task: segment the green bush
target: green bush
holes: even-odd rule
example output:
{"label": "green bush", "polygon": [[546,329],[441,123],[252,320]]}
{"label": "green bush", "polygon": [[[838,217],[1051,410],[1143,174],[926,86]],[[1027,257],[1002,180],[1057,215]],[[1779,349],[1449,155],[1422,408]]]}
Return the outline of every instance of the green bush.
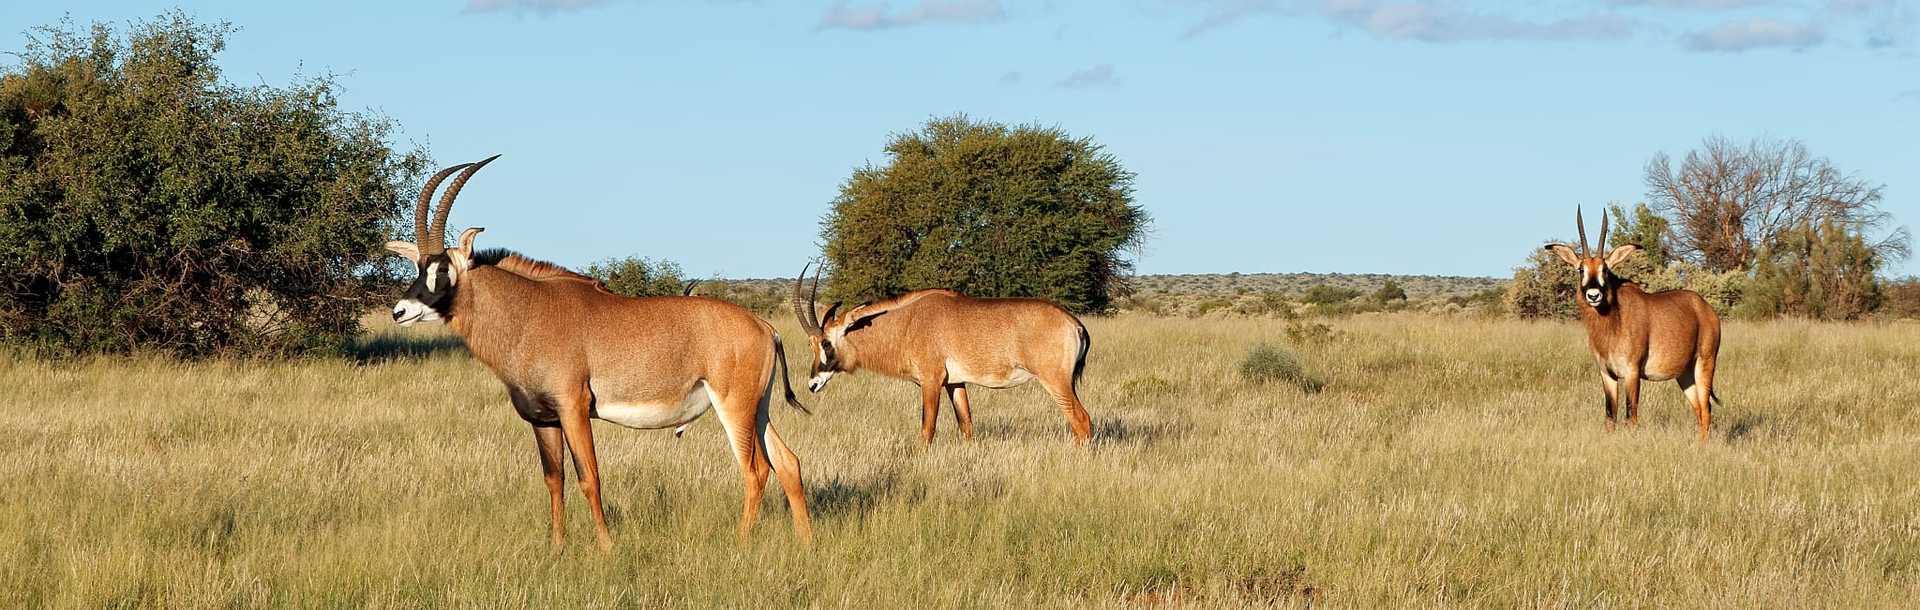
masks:
{"label": "green bush", "polygon": [[1843,320],[1860,318],[1877,308],[1881,297],[1878,275],[1880,256],[1863,237],[1842,224],[1829,220],[1816,225],[1804,223],[1782,234],[1776,243],[1761,251],[1743,300],[1736,311],[1744,317],[1760,318],[1788,315],[1819,319]]}
{"label": "green bush", "polygon": [[1317,284],[1308,288],[1299,298],[1300,302],[1313,305],[1328,305],[1344,303],[1362,296],[1363,292],[1359,289],[1329,286],[1324,284]]}
{"label": "green bush", "polygon": [[677,296],[682,294],[687,285],[684,273],[678,264],[667,260],[653,260],[637,257],[626,257],[609,259],[589,265],[585,274],[600,280],[610,292],[627,296],[638,297],[661,296]]}
{"label": "green bush", "polygon": [[1254,346],[1240,364],[1239,373],[1243,379],[1249,382],[1263,384],[1277,382],[1291,385],[1308,394],[1316,393],[1324,389],[1324,382],[1308,372],[1298,357],[1284,348],[1266,344]]}
{"label": "green bush", "polygon": [[927,287],[953,288],[974,296],[1023,296],[1047,298],[1075,312],[1106,312],[1123,292],[1132,263],[1124,254],[1139,245],[1149,220],[1145,210],[1133,202],[1133,174],[1089,138],[1075,138],[1055,128],[1007,125],[957,116],[931,120],[917,131],[895,135],[886,146],[887,163],[857,168],[843,185],[822,225],[821,235],[833,275],[829,291],[833,300],[858,302]]}
{"label": "green bush", "polygon": [[1344,338],[1343,334],[1324,323],[1290,322],[1286,327],[1285,332],[1290,342],[1295,345],[1312,347],[1324,345],[1336,342]]}
{"label": "green bush", "polygon": [[383,117],[339,111],[336,85],[325,76],[278,87],[227,83],[215,61],[232,26],[200,24],[175,11],[118,32],[106,24],[79,32],[69,23],[40,29],[15,46],[17,62],[0,69],[0,338],[48,354],[156,351],[183,357],[218,355],[280,355],[338,349],[359,330],[358,318],[390,296],[395,277],[380,246],[400,226],[395,221],[428,163],[422,152],[398,153],[388,143],[395,126]]}

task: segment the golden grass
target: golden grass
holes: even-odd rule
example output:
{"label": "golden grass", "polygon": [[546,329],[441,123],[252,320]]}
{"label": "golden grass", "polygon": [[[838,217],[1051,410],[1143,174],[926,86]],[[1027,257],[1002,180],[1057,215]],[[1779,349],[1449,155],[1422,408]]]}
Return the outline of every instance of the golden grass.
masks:
{"label": "golden grass", "polygon": [[780,407],[774,419],[803,461],[819,540],[811,550],[795,547],[776,487],[750,543],[734,539],[741,484],[715,422],[702,420],[683,438],[596,424],[617,548],[607,557],[593,551],[583,502],[569,483],[570,548],[551,557],[545,543],[545,499],[530,435],[486,370],[433,331],[375,335],[362,361],[185,364],[125,358],[62,364],[0,359],[0,606],[439,606],[1010,607],[1245,606],[1810,607],[1909,606],[1920,591],[1920,354],[1918,325],[1731,324],[1722,358],[1720,418],[1711,444],[1695,446],[1691,418],[1672,383],[1648,384],[1642,429],[1603,434],[1596,373],[1574,325],[1401,316],[1334,320],[1345,339],[1299,352],[1326,390],[1309,396],[1285,384],[1247,385],[1235,371],[1253,344],[1285,344],[1284,322],[1269,320],[1089,319],[1094,344],[1083,391],[1096,423],[1093,448],[1070,447],[1063,421],[1035,387],[974,392],[979,440],[961,443],[946,412],[934,447],[918,446],[916,393],[907,383],[863,375],[838,377],[826,394],[807,397],[813,418]]}

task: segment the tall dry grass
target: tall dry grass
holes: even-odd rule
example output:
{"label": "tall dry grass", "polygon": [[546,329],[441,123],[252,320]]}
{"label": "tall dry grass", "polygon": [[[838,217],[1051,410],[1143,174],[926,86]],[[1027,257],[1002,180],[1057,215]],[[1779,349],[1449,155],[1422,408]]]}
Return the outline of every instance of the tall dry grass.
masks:
{"label": "tall dry grass", "polygon": [[803,461],[819,542],[796,548],[775,492],[750,543],[735,542],[739,478],[714,421],[701,421],[682,438],[597,424],[606,493],[617,545],[611,556],[593,552],[583,504],[569,483],[570,548],[551,557],[545,543],[545,500],[530,434],[490,375],[435,331],[375,334],[355,359],[288,364],[104,359],[65,364],[0,358],[0,606],[328,606],[1121,607],[1142,605],[1239,606],[1849,607],[1910,605],[1920,591],[1920,381],[1920,325],[1730,324],[1713,442],[1695,446],[1690,416],[1672,384],[1648,384],[1642,429],[1603,434],[1598,384],[1580,332],[1572,325],[1407,316],[1335,320],[1340,340],[1292,349],[1325,386],[1319,393],[1242,380],[1237,365],[1254,344],[1287,345],[1281,320],[1089,319],[1094,345],[1082,391],[1097,424],[1092,448],[1070,447],[1062,420],[1036,387],[973,393],[979,440],[961,443],[946,412],[934,447],[918,446],[916,392],[906,383],[863,375],[838,377],[826,394],[809,397],[813,418],[780,407],[774,419]]}

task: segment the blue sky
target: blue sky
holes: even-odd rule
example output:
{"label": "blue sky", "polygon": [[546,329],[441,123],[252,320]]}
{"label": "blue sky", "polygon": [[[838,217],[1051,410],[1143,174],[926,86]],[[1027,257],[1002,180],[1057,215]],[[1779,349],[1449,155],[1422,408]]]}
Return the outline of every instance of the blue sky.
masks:
{"label": "blue sky", "polygon": [[[1395,0],[1115,0],[1110,2],[947,0],[827,2],[612,0],[343,0],[332,2],[197,1],[179,6],[201,20],[228,20],[241,27],[221,60],[230,80],[282,84],[301,73],[339,73],[344,106],[387,114],[444,163],[505,154],[470,184],[449,226],[486,226],[481,242],[574,266],[621,254],[669,258],[698,276],[765,277],[792,274],[817,251],[817,222],[852,168],[881,158],[887,136],[954,112],[1010,123],[1041,123],[1094,138],[1137,174],[1137,198],[1156,219],[1137,269],[1144,273],[1332,271],[1504,276],[1544,238],[1571,235],[1572,208],[1643,199],[1642,166],[1657,151],[1679,156],[1709,135],[1795,137],[1842,168],[1886,186],[1886,206],[1903,226],[1920,221],[1920,7],[1910,0],[1561,0],[1520,3]],[[0,51],[19,48],[23,29],[60,20],[125,22],[157,14],[164,4],[83,1],[0,3]],[[1907,261],[1891,274],[1920,274],[1920,262]]]}

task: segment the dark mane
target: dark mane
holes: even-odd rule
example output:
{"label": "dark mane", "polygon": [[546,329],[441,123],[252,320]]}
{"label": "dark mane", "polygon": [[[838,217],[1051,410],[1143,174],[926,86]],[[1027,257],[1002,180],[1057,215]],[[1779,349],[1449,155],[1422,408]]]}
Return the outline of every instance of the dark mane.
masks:
{"label": "dark mane", "polygon": [[526,278],[538,281],[553,280],[568,280],[585,282],[601,286],[600,280],[574,272],[556,264],[529,258],[504,248],[493,248],[480,251],[472,256],[472,265],[477,266],[490,265]]}

